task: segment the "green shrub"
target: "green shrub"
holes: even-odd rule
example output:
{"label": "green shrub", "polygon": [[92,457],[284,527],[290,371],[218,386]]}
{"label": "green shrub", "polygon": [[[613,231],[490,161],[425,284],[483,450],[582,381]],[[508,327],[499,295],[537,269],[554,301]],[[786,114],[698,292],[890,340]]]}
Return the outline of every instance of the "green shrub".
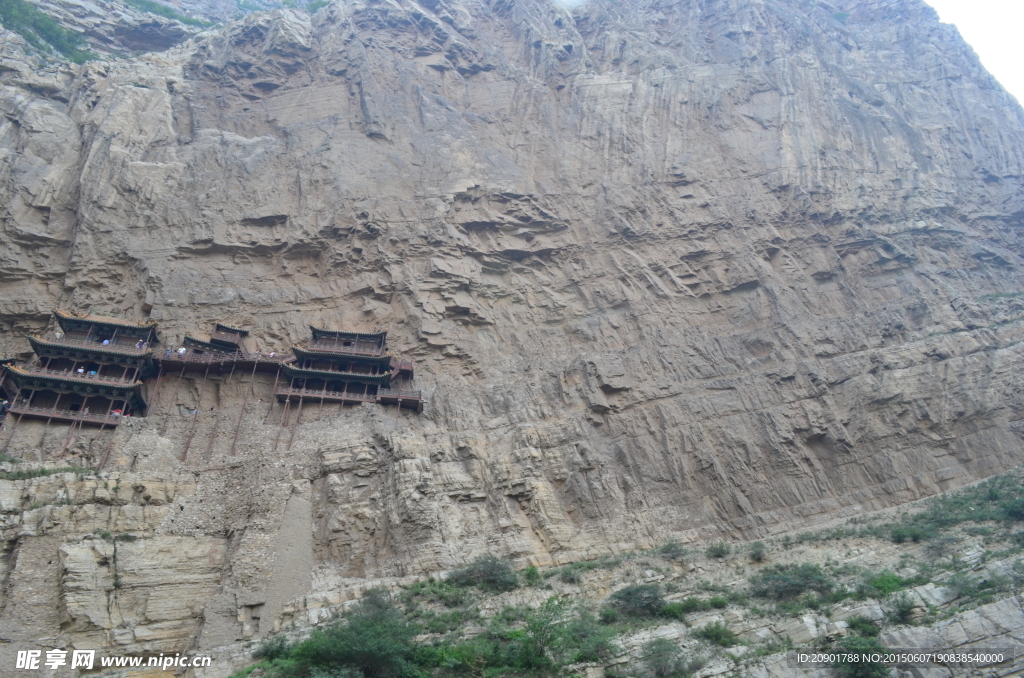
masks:
{"label": "green shrub", "polygon": [[894,594],[887,599],[884,607],[887,619],[892,623],[901,624],[907,624],[912,620],[915,601],[910,595],[905,592],[900,592]]}
{"label": "green shrub", "polygon": [[1001,509],[1006,519],[1013,521],[1024,521],[1024,497],[1023,497],[1004,502],[1001,506]]}
{"label": "green shrub", "polygon": [[716,596],[711,598],[707,602],[708,606],[713,609],[722,609],[728,606],[729,602],[726,598],[720,596]]}
{"label": "green shrub", "polygon": [[687,554],[687,551],[680,543],[672,541],[662,545],[658,550],[659,555],[669,560],[680,561],[684,559]]}
{"label": "green shrub", "polygon": [[599,613],[599,621],[604,624],[613,624],[619,621],[621,615],[615,608],[609,607],[602,607]]}
{"label": "green shrub", "polygon": [[703,662],[688,661],[684,658],[681,649],[676,643],[664,638],[656,638],[645,645],[642,654],[642,660],[652,675],[656,678],[683,678],[691,675],[703,666]]}
{"label": "green shrub", "polygon": [[730,630],[725,624],[717,621],[704,626],[692,632],[695,637],[705,640],[715,645],[722,647],[731,647],[739,643],[739,639],[737,635]]}
{"label": "green shrub", "polygon": [[890,538],[895,543],[913,542],[917,543],[928,539],[934,536],[934,531],[925,526],[899,526],[892,528]]}
{"label": "green shrub", "polygon": [[447,581],[457,586],[474,586],[487,591],[507,591],[515,589],[518,585],[517,575],[509,562],[487,554],[477,559],[465,567],[453,572]]}
{"label": "green shrub", "polygon": [[706,558],[723,558],[727,556],[731,553],[731,548],[725,541],[719,541],[709,546],[705,551]]}
{"label": "green shrub", "polygon": [[909,582],[893,572],[886,570],[876,575],[869,577],[864,583],[862,590],[866,595],[873,597],[884,597],[896,592],[906,587]]}
{"label": "green shrub", "polygon": [[52,48],[74,63],[82,63],[97,56],[87,49],[87,44],[83,36],[74,31],[63,28],[56,20],[32,4],[23,0],[0,0],[0,21],[6,28],[19,34],[32,46],[42,51],[48,51]]}
{"label": "green shrub", "polygon": [[417,631],[391,604],[390,598],[385,590],[370,590],[353,610],[343,621],[322,630],[317,630],[307,639],[290,648],[286,657],[301,667],[307,667],[307,672],[315,668],[328,669],[346,668],[359,670],[367,678],[389,678],[415,675],[415,669],[410,661],[414,649],[412,639]]}
{"label": "green shrub", "polygon": [[523,576],[526,585],[531,586],[537,586],[542,582],[542,578],[537,567],[531,566],[524,571]]}
{"label": "green shrub", "polygon": [[860,657],[866,654],[884,654],[887,649],[876,640],[870,638],[848,637],[837,643],[838,655],[838,661],[833,665],[839,678],[889,678],[893,672],[881,662],[850,661],[851,654]]}
{"label": "green shrub", "polygon": [[306,9],[310,14],[314,14],[318,10],[328,4],[327,0],[315,0],[306,4]]}
{"label": "green shrub", "polygon": [[681,601],[669,603],[663,606],[659,612],[659,616],[678,619],[683,619],[685,615],[695,612],[706,611],[716,608],[722,608],[728,606],[728,600],[721,597],[716,597],[706,600],[694,597],[688,597]]}
{"label": "green shrub", "polygon": [[852,633],[862,637],[874,638],[878,636],[880,632],[880,627],[874,622],[862,616],[856,616],[847,620],[848,627]]}
{"label": "green shrub", "polygon": [[658,614],[665,606],[665,602],[657,585],[653,584],[645,584],[626,587],[612,594],[609,598],[609,605],[624,615],[632,617],[652,617]]}
{"label": "green shrub", "polygon": [[264,641],[253,654],[254,659],[262,659],[273,660],[286,655],[290,648],[289,644],[286,637],[282,635],[278,635]]}
{"label": "green shrub", "polygon": [[751,559],[756,562],[763,562],[767,556],[767,549],[765,544],[760,541],[754,541],[749,548],[749,555]]}
{"label": "green shrub", "polygon": [[821,594],[829,593],[836,585],[816,564],[804,563],[799,565],[791,564],[774,566],[763,571],[758,575],[751,579],[751,593],[756,596],[778,600],[791,600],[809,591],[814,591]]}

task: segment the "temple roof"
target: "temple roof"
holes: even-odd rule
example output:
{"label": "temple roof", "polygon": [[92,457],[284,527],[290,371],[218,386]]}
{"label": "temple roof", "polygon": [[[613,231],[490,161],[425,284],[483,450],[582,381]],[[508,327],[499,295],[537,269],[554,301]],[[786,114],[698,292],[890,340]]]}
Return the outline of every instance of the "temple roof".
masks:
{"label": "temple roof", "polygon": [[219,323],[215,324],[215,330],[217,331],[234,334],[237,334],[243,337],[248,336],[249,332],[245,330],[233,327]]}
{"label": "temple roof", "polygon": [[229,354],[237,352],[239,346],[232,344],[230,349],[227,346],[210,341],[205,341],[186,335],[183,340],[183,345],[193,348],[198,348],[202,350],[207,350],[212,352]]}
{"label": "temple roof", "polygon": [[98,342],[80,343],[47,340],[40,337],[28,336],[29,342],[36,354],[43,357],[55,354],[65,355],[74,354],[82,356],[89,356],[97,362],[122,363],[127,361],[133,364],[152,358],[153,353],[152,349],[135,349],[129,346],[107,345],[105,346]]}
{"label": "temple roof", "polygon": [[154,321],[134,321],[122,318],[85,313],[77,313],[56,308],[54,312],[58,322],[65,331],[91,325],[96,325],[114,328],[144,330],[154,331],[158,324]]}
{"label": "temple roof", "polygon": [[330,338],[349,339],[357,341],[386,341],[387,330],[375,333],[363,333],[327,330],[310,325],[310,329],[314,340],[322,338]]}
{"label": "temple roof", "polygon": [[303,368],[285,362],[281,364],[281,370],[290,378],[332,379],[350,382],[389,384],[392,375],[390,371],[374,375],[368,374],[311,369]]}
{"label": "temple roof", "polygon": [[355,353],[345,352],[341,347],[337,350],[317,349],[308,349],[305,347],[293,344],[292,349],[293,353],[301,359],[326,360],[333,360],[337,359],[351,361],[356,361],[366,363],[375,363],[387,366],[391,364],[392,356],[386,354],[377,356],[369,355],[362,353]]}

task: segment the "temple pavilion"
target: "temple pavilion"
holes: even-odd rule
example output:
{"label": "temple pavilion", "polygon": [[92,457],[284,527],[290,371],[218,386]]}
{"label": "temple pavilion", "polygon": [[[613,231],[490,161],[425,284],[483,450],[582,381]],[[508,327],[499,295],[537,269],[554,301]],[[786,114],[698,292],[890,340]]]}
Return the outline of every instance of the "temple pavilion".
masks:
{"label": "temple pavilion", "polygon": [[312,341],[304,346],[293,345],[293,356],[280,362],[281,373],[287,381],[275,389],[279,402],[311,401],[350,404],[365,402],[396,405],[421,411],[422,407],[420,391],[407,388],[413,377],[413,363],[396,360],[386,352],[386,332],[361,333],[326,330],[311,326]]}
{"label": "temple pavilion", "polygon": [[119,424],[122,415],[143,413],[147,407],[142,395],[143,380],[155,373],[152,346],[157,341],[156,323],[89,314],[82,314],[56,309],[54,313],[59,328],[52,335],[28,337],[37,358],[25,368],[10,363],[2,365],[4,373],[3,388],[11,401],[10,413],[22,417],[113,426]]}
{"label": "temple pavilion", "polygon": [[188,335],[183,338],[183,345],[187,350],[187,355],[222,354],[245,354],[246,352],[243,341],[249,334],[246,330],[231,327],[217,322],[208,342]]}

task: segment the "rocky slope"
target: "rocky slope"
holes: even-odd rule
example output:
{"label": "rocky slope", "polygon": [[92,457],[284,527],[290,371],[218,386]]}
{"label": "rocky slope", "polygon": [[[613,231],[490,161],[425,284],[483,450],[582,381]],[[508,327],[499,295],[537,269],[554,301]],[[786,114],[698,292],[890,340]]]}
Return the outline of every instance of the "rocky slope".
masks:
{"label": "rocky slope", "polygon": [[[27,356],[26,334],[46,328],[53,306],[156,318],[167,346],[218,321],[250,328],[255,345],[282,350],[308,336],[307,326],[388,330],[391,349],[412,358],[428,403],[421,415],[374,407],[308,409],[282,436],[280,407],[269,403],[272,380],[258,374],[167,382],[149,417],[129,427],[68,438],[66,429],[23,421],[6,454],[59,465],[107,466],[103,500],[76,502],[77,480],[38,500],[17,491],[5,509],[5,590],[0,633],[11,645],[107,643],[127,651],[216,646],[279,629],[300,599],[347,596],[372,578],[413,576],[451,567],[487,551],[538,565],[718,535],[751,537],[907,501],[993,474],[1021,461],[1024,290],[1018,234],[1024,222],[1024,112],[984,70],[956,33],[918,0],[819,3],[779,0],[593,2],[570,12],[541,1],[336,2],[311,15],[295,10],[252,15],[161,53],[76,67],[42,66],[5,36],[0,59],[0,352]],[[141,572],[136,596],[80,573],[109,557],[96,529],[142,537],[125,547]],[[186,460],[187,411],[203,410]],[[232,423],[243,420],[237,455],[229,456]]]}

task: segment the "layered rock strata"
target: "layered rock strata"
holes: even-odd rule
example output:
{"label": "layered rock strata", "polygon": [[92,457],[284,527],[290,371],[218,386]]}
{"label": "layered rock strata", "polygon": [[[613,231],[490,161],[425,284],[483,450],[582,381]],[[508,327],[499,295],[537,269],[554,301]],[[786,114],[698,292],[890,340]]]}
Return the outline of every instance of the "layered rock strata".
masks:
{"label": "layered rock strata", "polygon": [[[158,319],[167,346],[217,321],[248,329],[259,348],[283,350],[308,335],[307,326],[389,331],[390,346],[415,360],[424,413],[310,405],[285,428],[268,374],[165,375],[149,418],[114,432],[20,423],[6,454],[30,460],[97,466],[111,450],[104,472],[134,475],[140,487],[184,475],[192,480],[143,526],[153,540],[121,543],[95,537],[83,503],[46,510],[12,505],[5,534],[7,583],[0,634],[13,640],[36,596],[49,596],[65,616],[41,618],[31,635],[136,648],[203,647],[273,632],[296,599],[360,586],[365,578],[416,576],[490,552],[528,563],[563,561],[680,539],[770,532],[917,498],[992,474],[1021,461],[1024,290],[1019,230],[1024,222],[1024,112],[985,71],[955,31],[917,0],[817,3],[777,0],[592,3],[570,12],[537,0],[510,2],[343,2],[309,15],[295,10],[253,15],[165,52],[129,60],[43,68],[5,39],[0,64],[0,352],[27,356],[26,334],[45,329],[53,306]],[[116,544],[134,569],[119,588],[94,580],[111,602],[175,581],[189,562],[190,592],[166,595],[180,603],[114,618],[76,582]],[[25,530],[56,510],[60,520],[43,534]]]}

